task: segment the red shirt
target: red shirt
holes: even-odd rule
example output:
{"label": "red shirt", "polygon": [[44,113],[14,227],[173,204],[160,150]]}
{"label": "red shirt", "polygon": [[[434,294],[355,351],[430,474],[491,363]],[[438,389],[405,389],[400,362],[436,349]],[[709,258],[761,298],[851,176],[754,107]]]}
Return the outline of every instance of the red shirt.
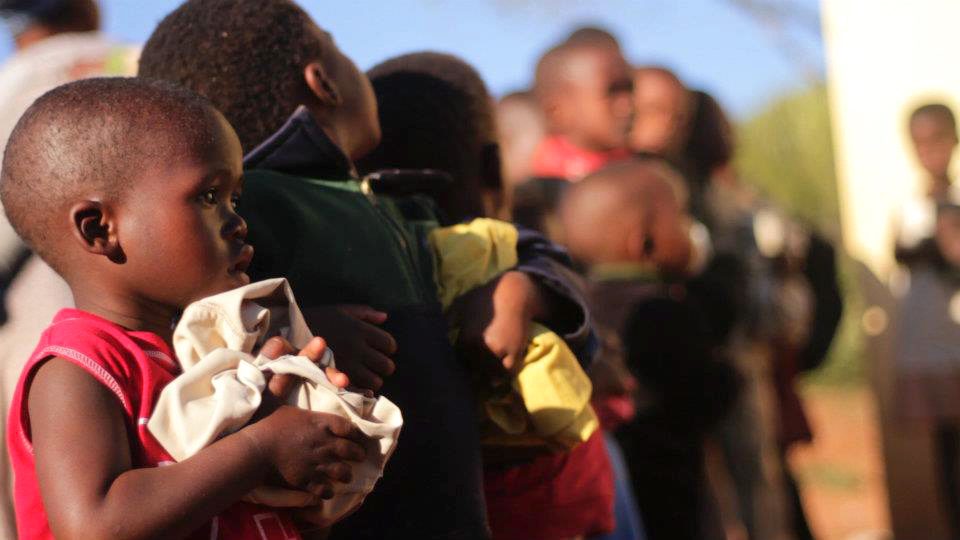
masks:
{"label": "red shirt", "polygon": [[[7,434],[10,456],[15,476],[14,497],[19,537],[24,540],[53,538],[40,494],[32,449],[27,401],[29,382],[37,368],[46,360],[54,356],[62,358],[85,370],[114,394],[123,410],[128,433],[137,435],[129,438],[131,456],[134,468],[165,466],[174,462],[147,430],[146,424],[162,389],[179,374],[180,370],[168,345],[158,335],[148,332],[129,331],[118,325],[89,313],[74,309],[63,309],[56,315],[53,322],[44,332],[38,345],[20,377],[11,406]],[[300,539],[299,534],[288,515],[262,506],[238,502],[195,533],[194,538],[281,540]]]}
{"label": "red shirt", "polygon": [[629,151],[625,148],[606,151],[594,151],[581,148],[574,145],[561,136],[551,136],[544,139],[537,148],[532,159],[532,171],[535,176],[563,178],[572,181],[578,181],[587,175],[596,171],[609,163],[626,159],[630,157]]}
{"label": "red shirt", "polygon": [[569,452],[542,456],[529,463],[503,470],[484,470],[484,485],[488,509],[488,518],[494,540],[551,540],[597,535],[612,532],[615,526],[614,513],[614,488],[613,471],[607,454],[602,432],[598,429],[589,439]]}

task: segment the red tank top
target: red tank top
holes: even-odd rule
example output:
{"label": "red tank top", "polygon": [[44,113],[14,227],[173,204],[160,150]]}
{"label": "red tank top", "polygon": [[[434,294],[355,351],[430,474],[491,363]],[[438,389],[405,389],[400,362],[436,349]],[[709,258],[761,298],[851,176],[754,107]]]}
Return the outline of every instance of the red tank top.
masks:
{"label": "red tank top", "polygon": [[[163,388],[179,374],[180,370],[168,345],[156,333],[131,331],[87,312],[74,309],[63,309],[56,315],[53,322],[44,332],[37,347],[24,369],[17,386],[10,411],[7,434],[10,457],[15,476],[14,495],[18,533],[21,540],[53,539],[42,501],[37,479],[30,435],[27,396],[32,375],[43,361],[55,356],[65,359],[88,372],[114,394],[123,410],[128,433],[137,435],[129,438],[133,467],[140,468],[171,465],[174,461],[147,430],[146,423]],[[238,502],[193,534],[193,538],[222,539],[292,540],[300,537],[288,514],[261,506]]]}

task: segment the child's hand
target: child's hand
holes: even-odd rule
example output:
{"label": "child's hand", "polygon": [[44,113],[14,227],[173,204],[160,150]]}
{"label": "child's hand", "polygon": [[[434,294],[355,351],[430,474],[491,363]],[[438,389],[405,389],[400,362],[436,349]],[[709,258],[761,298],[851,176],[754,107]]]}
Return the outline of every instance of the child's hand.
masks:
{"label": "child's hand", "polygon": [[330,346],[335,352],[337,365],[349,378],[352,384],[362,389],[377,391],[382,387],[384,378],[392,375],[396,368],[395,364],[389,356],[395,354],[397,346],[393,337],[387,332],[377,326],[385,322],[388,315],[368,306],[354,305],[341,305],[339,306],[324,306],[306,309],[303,313],[308,325],[315,334],[326,336]]}
{"label": "child's hand", "polygon": [[[286,402],[289,396],[299,381],[299,377],[287,374],[269,374],[268,386],[254,421],[264,417]],[[260,350],[260,354],[271,359],[275,359],[285,354],[294,354],[295,350],[287,340],[278,336],[268,340]],[[306,357],[318,365],[326,350],[326,343],[321,337],[314,337],[297,355]],[[330,382],[340,388],[344,388],[350,384],[349,378],[335,367],[325,367],[325,373]]]}
{"label": "child's hand", "polygon": [[524,273],[511,271],[504,274],[494,282],[470,292],[457,300],[454,309],[455,322],[460,328],[457,347],[462,351],[478,351],[499,360],[499,366],[510,375],[514,375],[520,370],[529,344],[530,324],[543,309],[543,302],[538,286]]}
{"label": "child's hand", "polygon": [[264,419],[246,427],[238,432],[249,438],[276,474],[289,486],[307,491],[327,500],[333,496],[333,482],[347,483],[352,480],[352,470],[349,462],[362,462],[366,456],[365,445],[368,438],[346,418],[329,414],[313,412],[289,406],[281,406]]}

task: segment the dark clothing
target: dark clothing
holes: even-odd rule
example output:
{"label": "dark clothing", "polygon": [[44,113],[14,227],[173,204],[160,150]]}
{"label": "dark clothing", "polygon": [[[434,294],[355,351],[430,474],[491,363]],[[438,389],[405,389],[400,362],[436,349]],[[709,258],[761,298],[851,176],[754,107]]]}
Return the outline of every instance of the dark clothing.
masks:
{"label": "dark clothing", "polygon": [[[248,240],[257,251],[249,272],[253,279],[287,276],[302,307],[343,303],[362,303],[389,312],[384,328],[394,336],[398,345],[397,372],[386,380],[382,392],[402,409],[405,423],[397,450],[387,466],[382,480],[357,513],[334,527],[332,538],[392,538],[469,539],[489,537],[482,494],[479,443],[474,400],[467,369],[456,359],[448,338],[448,329],[437,299],[433,260],[425,234],[436,224],[430,198],[411,195],[401,200],[376,196],[366,183],[356,180],[350,161],[324,134],[306,110],[301,108],[278,132],[246,157],[245,191],[239,210],[249,224]],[[543,283],[580,310],[566,334],[575,353],[589,350],[590,339],[585,309],[571,293],[576,287],[551,270],[563,260],[544,242],[528,236],[518,250],[522,270],[547,278]]]}
{"label": "dark clothing", "polygon": [[813,370],[820,366],[826,358],[834,337],[838,329],[843,309],[843,298],[840,291],[837,273],[835,250],[831,244],[817,233],[810,233],[809,243],[803,267],[803,273],[809,284],[813,299],[813,307],[812,324],[806,345],[800,352],[799,367],[801,371]]}
{"label": "dark clothing", "polygon": [[547,235],[554,228],[555,214],[561,197],[570,184],[567,180],[561,178],[535,177],[524,181],[514,187],[512,195],[512,218],[514,222]]}
{"label": "dark clothing", "polygon": [[651,540],[668,539],[711,539],[724,537],[718,511],[707,483],[703,447],[706,434],[730,408],[737,394],[739,379],[731,367],[714,357],[715,344],[696,304],[682,289],[662,286],[648,280],[618,279],[592,282],[590,300],[598,328],[605,339],[619,330],[620,347],[609,348],[609,339],[602,340],[605,346],[597,362],[607,361],[606,354],[621,354],[626,367],[639,383],[638,412],[635,418],[620,427],[615,434],[626,458],[647,537]]}

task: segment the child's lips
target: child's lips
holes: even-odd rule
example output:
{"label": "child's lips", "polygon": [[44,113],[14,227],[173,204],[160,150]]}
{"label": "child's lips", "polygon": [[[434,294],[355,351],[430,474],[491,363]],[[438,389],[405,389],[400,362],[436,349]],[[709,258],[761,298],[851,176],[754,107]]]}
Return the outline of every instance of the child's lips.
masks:
{"label": "child's lips", "polygon": [[254,248],[248,244],[244,244],[240,250],[236,257],[236,261],[230,269],[230,274],[238,274],[245,273],[251,263],[254,252]]}

